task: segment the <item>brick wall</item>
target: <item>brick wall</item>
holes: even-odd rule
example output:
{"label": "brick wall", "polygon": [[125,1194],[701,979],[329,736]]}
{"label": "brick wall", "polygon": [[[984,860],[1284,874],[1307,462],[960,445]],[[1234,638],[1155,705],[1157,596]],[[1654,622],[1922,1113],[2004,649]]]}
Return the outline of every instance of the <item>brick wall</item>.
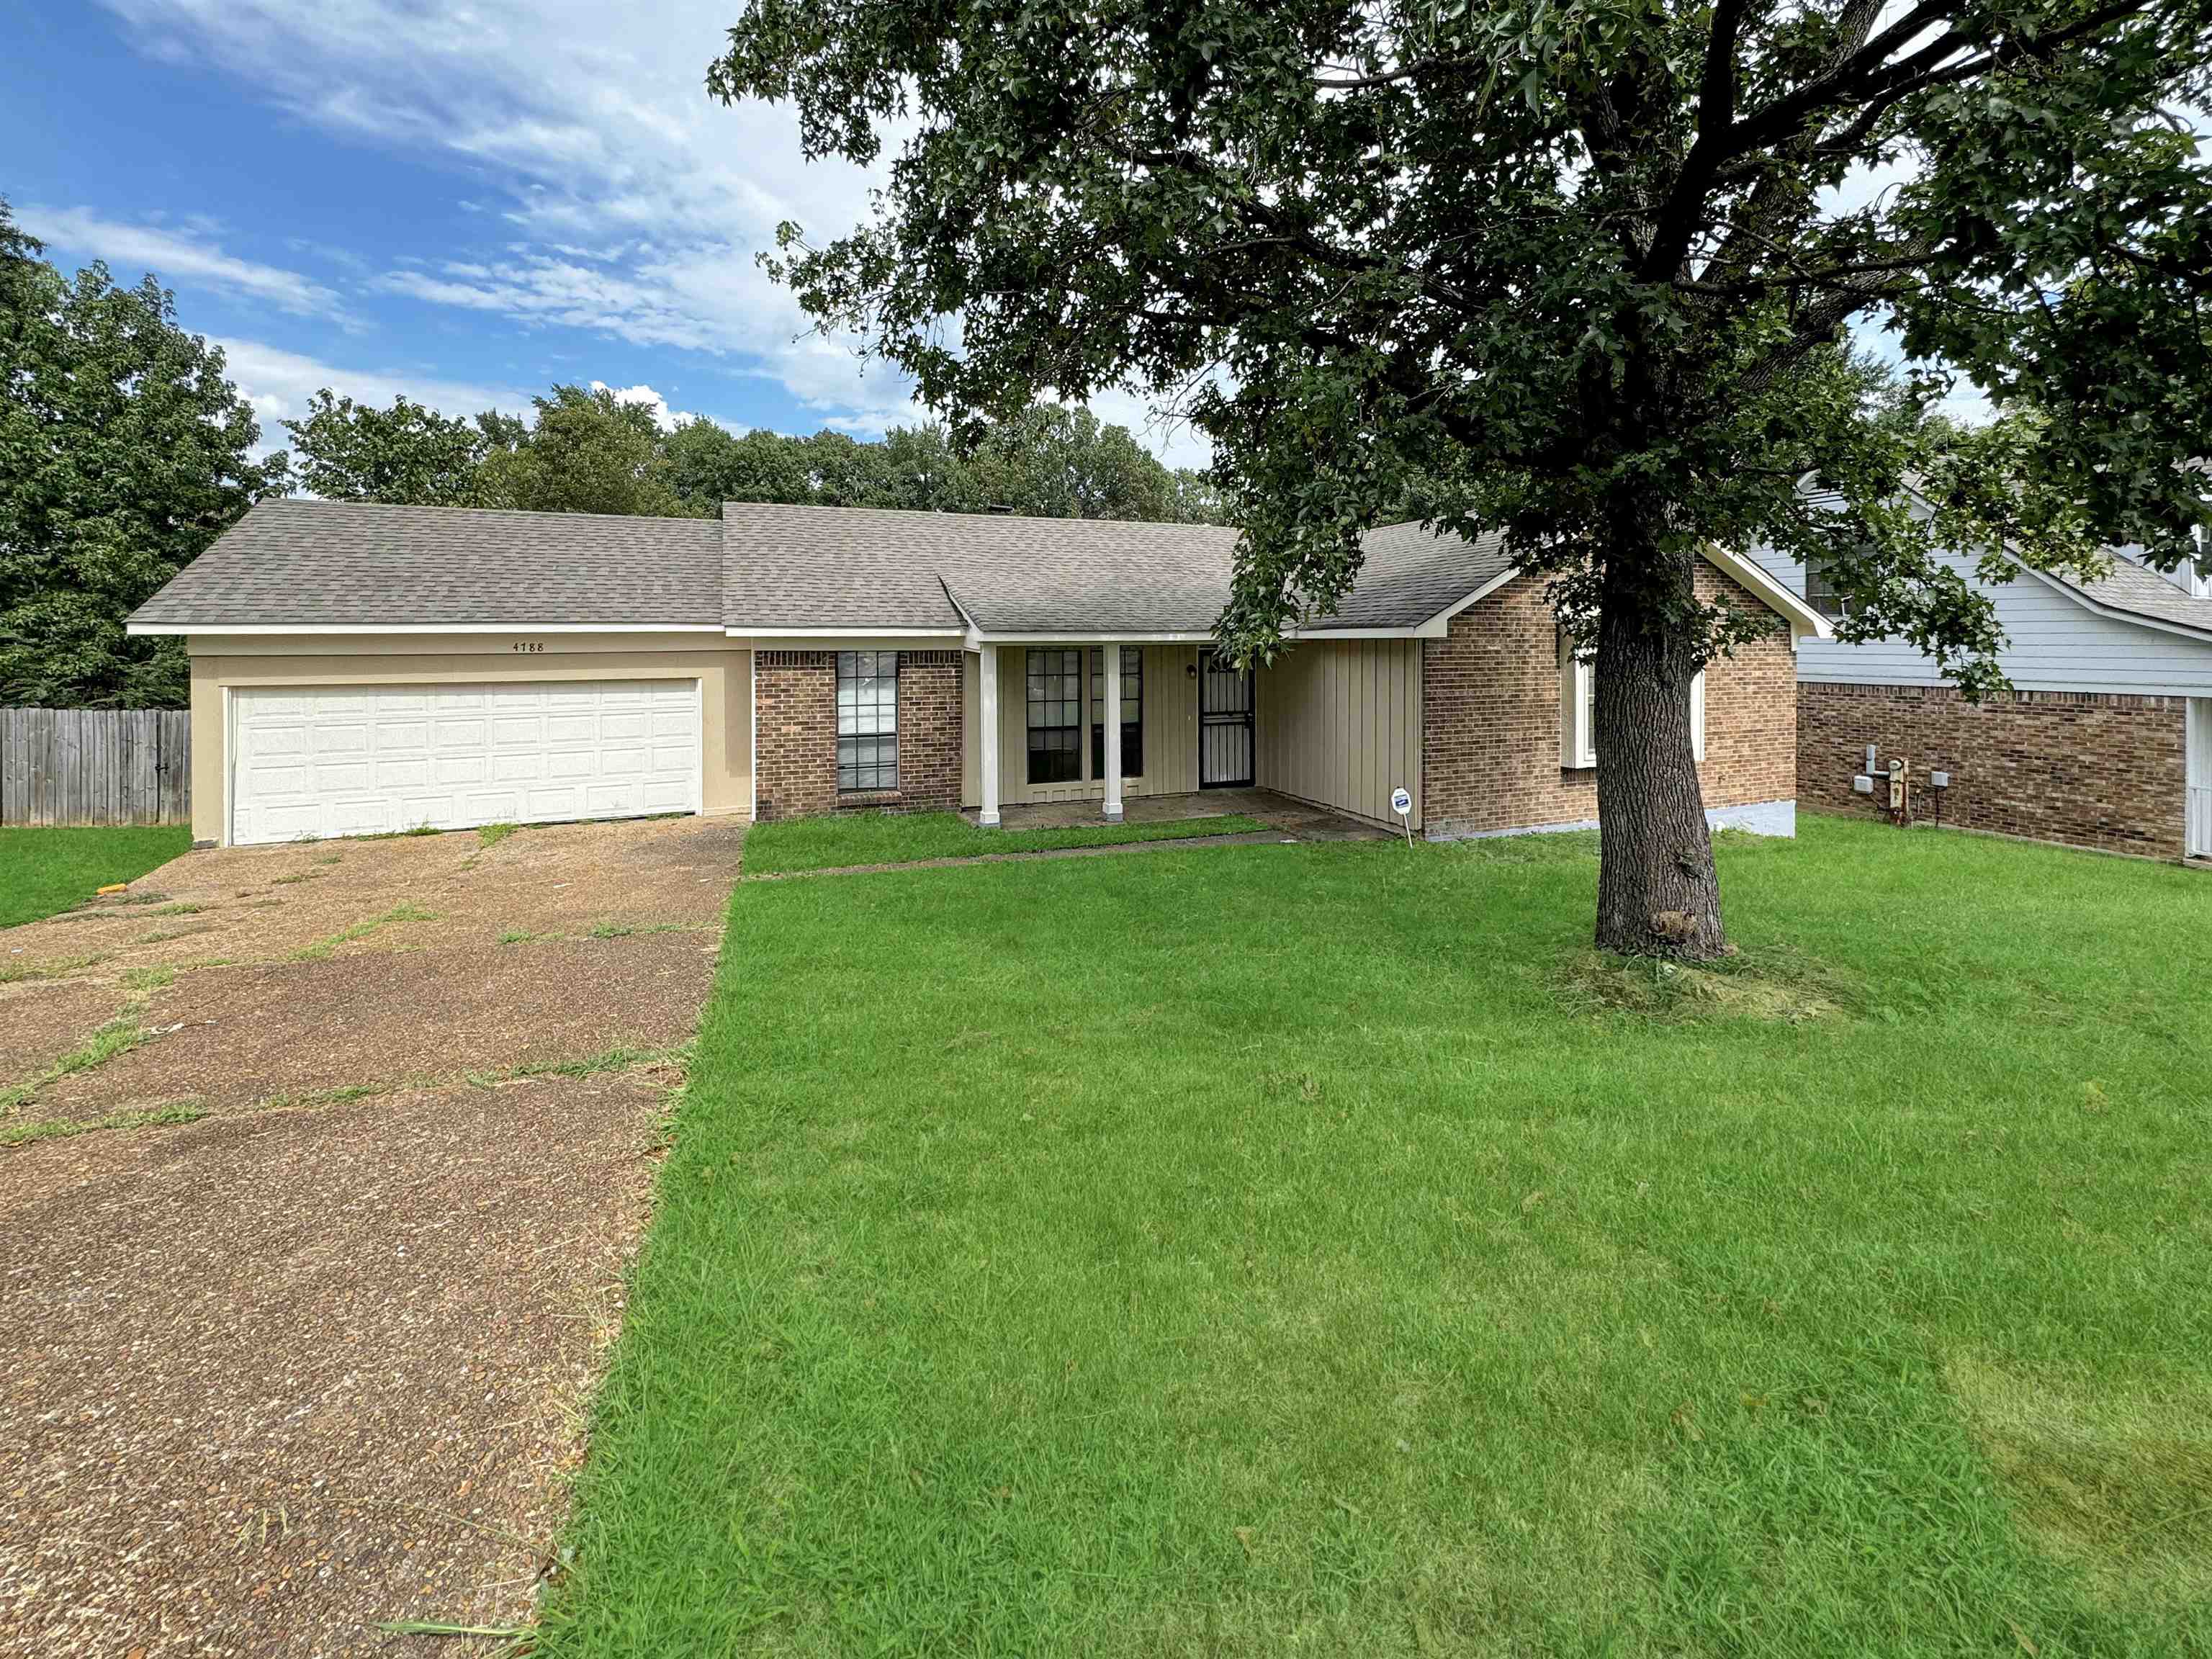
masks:
{"label": "brick wall", "polygon": [[[1453,618],[1447,639],[1424,642],[1424,808],[1428,834],[1441,836],[1594,821],[1597,815],[1595,772],[1560,767],[1561,691],[1556,619],[1543,595],[1543,578],[1519,579]],[[1705,805],[1711,808],[1792,799],[1796,789],[1795,657],[1785,633],[1747,643],[1705,671],[1705,757],[1699,771]],[[1764,605],[1731,579],[1701,562],[1697,577],[1698,596],[1758,611]]]}
{"label": "brick wall", "polygon": [[962,681],[963,653],[958,651],[902,653],[899,669],[899,772],[902,804],[914,810],[956,810],[959,805],[963,765],[963,696]]}
{"label": "brick wall", "polygon": [[962,766],[962,653],[957,651],[900,653],[898,701],[899,790],[841,796],[836,787],[836,653],[828,651],[763,651],[756,653],[754,676],[758,817],[764,822],[862,807],[881,810],[933,810],[957,808]]}
{"label": "brick wall", "polygon": [[1870,813],[1887,811],[1887,785],[1874,799],[1852,792],[1852,777],[1865,770],[1865,745],[1877,744],[1883,766],[1892,756],[1910,762],[1917,816],[1933,816],[1924,787],[1930,769],[1948,770],[1952,781],[1939,804],[1945,823],[2094,848],[2179,859],[2184,853],[2185,784],[2185,699],[2118,694],[2035,692],[2001,694],[1977,708],[1950,687],[1808,684],[1798,686],[1798,790],[1808,805]]}

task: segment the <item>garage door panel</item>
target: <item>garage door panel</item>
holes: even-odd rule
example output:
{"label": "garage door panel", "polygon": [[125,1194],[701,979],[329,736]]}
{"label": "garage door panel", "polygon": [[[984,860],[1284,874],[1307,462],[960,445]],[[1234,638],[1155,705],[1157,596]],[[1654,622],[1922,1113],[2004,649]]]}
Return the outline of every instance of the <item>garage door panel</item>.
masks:
{"label": "garage door panel", "polygon": [[357,720],[320,720],[304,730],[306,751],[319,755],[357,755],[368,752],[372,745],[371,731],[367,723]]}
{"label": "garage door panel", "polygon": [[233,691],[233,839],[244,842],[391,832],[426,824],[444,830],[507,820],[525,822],[698,810],[702,720],[696,681],[676,680],[417,688],[331,687],[308,692],[241,688]]}
{"label": "garage door panel", "polygon": [[501,783],[526,783],[538,781],[544,776],[545,757],[540,752],[515,752],[495,750],[491,758],[491,780]]}
{"label": "garage door panel", "polygon": [[441,755],[434,759],[430,770],[432,783],[448,786],[475,785],[489,781],[489,756],[483,753]]}
{"label": "garage door panel", "polygon": [[[374,688],[379,720],[394,716],[428,714],[433,704],[429,694],[402,688]],[[323,707],[319,712],[339,713],[356,704],[363,693],[358,689],[326,694],[320,701]],[[264,694],[255,692],[257,697]]]}
{"label": "garage door panel", "polygon": [[460,798],[464,813],[478,823],[512,821],[522,815],[522,796],[518,791],[489,789],[465,792]]}

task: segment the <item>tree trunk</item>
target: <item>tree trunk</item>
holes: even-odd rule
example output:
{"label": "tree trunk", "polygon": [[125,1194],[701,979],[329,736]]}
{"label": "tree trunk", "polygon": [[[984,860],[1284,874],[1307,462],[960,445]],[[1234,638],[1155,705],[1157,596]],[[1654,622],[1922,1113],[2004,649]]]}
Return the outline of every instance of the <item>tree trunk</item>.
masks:
{"label": "tree trunk", "polygon": [[[1595,938],[1598,946],[1614,951],[1686,960],[1709,959],[1726,953],[1726,944],[1717,876],[1692,742],[1689,696],[1698,665],[1686,629],[1669,627],[1654,617],[1649,597],[1615,593],[1610,585],[1601,606],[1595,690],[1596,766],[1601,856]],[[1690,602],[1694,557],[1665,578],[1680,602]]]}

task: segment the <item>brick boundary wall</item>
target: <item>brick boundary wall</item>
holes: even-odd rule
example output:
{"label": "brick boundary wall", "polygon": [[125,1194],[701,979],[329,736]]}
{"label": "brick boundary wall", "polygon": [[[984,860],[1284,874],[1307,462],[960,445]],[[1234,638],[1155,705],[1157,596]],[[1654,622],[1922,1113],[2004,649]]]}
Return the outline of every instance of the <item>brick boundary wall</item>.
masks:
{"label": "brick boundary wall", "polygon": [[2115,693],[2019,692],[1996,695],[1978,708],[1950,687],[1805,683],[1798,686],[1798,792],[1804,803],[1827,810],[1875,814],[1887,811],[1887,786],[1878,778],[1875,799],[1855,793],[1851,780],[1865,769],[1865,745],[1876,744],[1882,766],[1893,756],[1910,762],[1917,816],[1933,816],[1924,791],[1930,769],[1947,770],[1952,780],[1940,803],[1944,823],[2094,849],[2179,860],[2184,855],[2186,772],[2184,698]]}
{"label": "brick boundary wall", "polygon": [[963,727],[963,653],[957,651],[901,652],[899,665],[899,790],[841,795],[836,787],[836,655],[834,651],[757,651],[753,678],[757,817],[763,822],[859,809],[902,811],[957,809],[961,779]]}
{"label": "brick boundary wall", "polygon": [[[1556,617],[1544,597],[1545,578],[1526,575],[1450,620],[1447,639],[1424,642],[1423,762],[1425,832],[1434,839],[1592,822],[1597,817],[1595,772],[1560,767],[1561,693]],[[1796,659],[1787,633],[1778,632],[1745,644],[1705,672],[1705,757],[1698,770],[1707,809],[1791,801],[1796,793]],[[1758,612],[1768,607],[1733,580],[1701,561],[1697,574],[1697,595]]]}

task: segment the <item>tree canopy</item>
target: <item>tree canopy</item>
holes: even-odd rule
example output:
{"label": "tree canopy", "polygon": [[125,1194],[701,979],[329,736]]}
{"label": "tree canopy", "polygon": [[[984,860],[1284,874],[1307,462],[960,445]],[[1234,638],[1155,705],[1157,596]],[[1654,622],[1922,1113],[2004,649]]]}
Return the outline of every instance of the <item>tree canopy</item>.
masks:
{"label": "tree canopy", "polygon": [[288,422],[306,487],[325,498],[598,513],[714,516],[729,501],[1176,521],[1218,521],[1219,500],[1201,474],[1167,468],[1122,428],[1102,422],[1087,410],[1036,405],[981,430],[963,445],[940,423],[892,428],[881,441],[865,441],[831,429],[799,438],[757,429],[739,436],[707,418],[687,418],[664,433],[647,405],[623,402],[606,389],[562,386],[536,399],[532,421],[487,410],[471,421],[441,416],[400,397],[388,410],[358,405],[326,390],[318,394],[306,419]]}
{"label": "tree canopy", "polygon": [[258,500],[289,487],[286,455],[252,458],[261,435],[252,410],[225,378],[222,353],[177,325],[172,296],[149,276],[135,288],[118,287],[100,263],[64,278],[0,201],[0,703],[64,706],[165,706],[185,701],[189,672],[181,641],[125,639],[122,620]]}
{"label": "tree canopy", "polygon": [[[1697,550],[1766,544],[1823,561],[1853,607],[1848,635],[1902,634],[1977,695],[1998,685],[1991,609],[1937,555],[1960,548],[2008,576],[2002,545],[2045,566],[2093,564],[2099,543],[2137,543],[2159,564],[2191,556],[2212,514],[2200,459],[2212,434],[2212,356],[2206,315],[2212,176],[2187,116],[2207,108],[2209,0],[1573,0],[1559,6],[1358,0],[750,0],[708,77],[715,95],[788,100],[811,153],[873,164],[896,143],[875,218],[823,240],[787,224],[772,264],[811,313],[904,367],[959,431],[1051,393],[1080,400],[1110,385],[1186,397],[1243,532],[1222,641],[1241,657],[1267,659],[1302,617],[1338,600],[1358,570],[1359,532],[1401,503],[1442,528],[1502,533],[1522,567],[1547,574],[1564,623],[1598,660],[1601,943],[1693,956],[1725,948],[1686,725],[1691,678],[1764,623],[1697,593]],[[2000,418],[1963,428],[1932,413],[1961,378],[1986,390]],[[1905,365],[1893,373],[1848,349],[1852,327],[1888,327]]]}

